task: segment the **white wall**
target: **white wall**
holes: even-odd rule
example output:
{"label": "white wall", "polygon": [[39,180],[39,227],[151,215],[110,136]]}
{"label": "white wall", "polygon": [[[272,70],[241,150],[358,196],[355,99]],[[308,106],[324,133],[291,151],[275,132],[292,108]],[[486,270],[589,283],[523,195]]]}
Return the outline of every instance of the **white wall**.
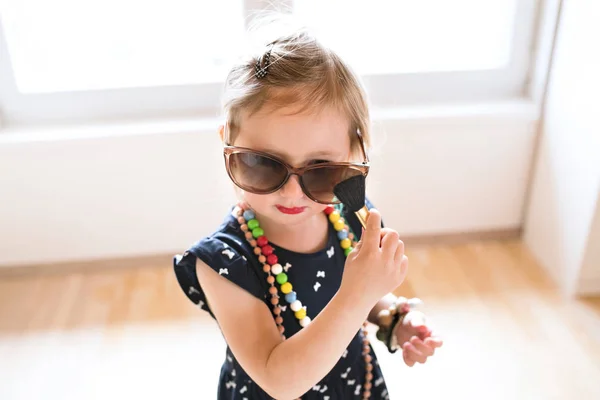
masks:
{"label": "white wall", "polygon": [[598,208],[600,185],[600,128],[598,95],[600,91],[600,47],[597,42],[600,35],[600,4],[590,1],[563,1],[562,10],[546,101],[542,132],[528,211],[525,223],[525,241],[536,257],[560,285],[566,295],[570,295],[586,287],[586,291],[600,291],[600,285],[592,288],[589,280],[579,281],[583,266],[586,259],[586,276],[600,278],[600,257],[591,257],[598,252],[598,234],[592,231],[600,228],[591,226]]}
{"label": "white wall", "polygon": [[[233,199],[233,190],[225,172],[216,129],[217,121],[174,121],[142,124],[5,133],[0,136],[0,266],[178,252],[217,227]],[[520,228],[536,123],[536,110],[531,104],[517,102],[508,104],[453,108],[375,111],[376,147],[372,155],[373,167],[368,183],[369,195],[383,213],[387,224],[405,235],[415,235]]]}

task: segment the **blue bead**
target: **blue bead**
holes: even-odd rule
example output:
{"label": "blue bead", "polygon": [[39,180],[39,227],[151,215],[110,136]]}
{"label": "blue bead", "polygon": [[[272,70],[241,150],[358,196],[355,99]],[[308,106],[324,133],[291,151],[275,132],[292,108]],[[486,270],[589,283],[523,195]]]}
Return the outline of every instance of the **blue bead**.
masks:
{"label": "blue bead", "polygon": [[255,218],[255,215],[253,211],[251,210],[246,210],[245,212],[244,210],[243,216],[246,221],[248,221]]}
{"label": "blue bead", "polygon": [[290,304],[297,300],[296,294],[297,293],[293,291],[285,295],[285,298],[286,302],[290,303]]}
{"label": "blue bead", "polygon": [[338,238],[341,240],[346,239],[348,236],[348,232],[346,230],[342,230],[337,232]]}

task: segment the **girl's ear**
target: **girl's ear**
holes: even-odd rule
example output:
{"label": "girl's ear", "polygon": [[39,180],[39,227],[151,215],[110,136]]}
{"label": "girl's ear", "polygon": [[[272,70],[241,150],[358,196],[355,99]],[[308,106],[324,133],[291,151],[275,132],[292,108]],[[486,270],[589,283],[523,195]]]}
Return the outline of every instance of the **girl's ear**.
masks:
{"label": "girl's ear", "polygon": [[220,125],[218,129],[219,136],[222,142],[223,142],[224,138],[224,131],[225,127],[224,125]]}

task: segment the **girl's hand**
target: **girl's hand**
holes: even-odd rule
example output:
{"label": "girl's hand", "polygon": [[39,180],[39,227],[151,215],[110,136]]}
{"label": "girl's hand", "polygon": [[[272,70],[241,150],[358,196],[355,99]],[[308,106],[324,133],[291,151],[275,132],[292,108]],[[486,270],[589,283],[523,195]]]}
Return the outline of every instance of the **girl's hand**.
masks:
{"label": "girl's hand", "polygon": [[403,355],[404,362],[411,368],[416,363],[425,363],[428,357],[433,356],[436,348],[443,346],[443,340],[439,337],[434,335],[426,324],[424,313],[417,311],[409,311],[404,318],[396,327],[394,333],[396,336],[398,344],[401,346]]}
{"label": "girl's hand", "polygon": [[356,247],[348,256],[345,264],[341,288],[351,293],[357,300],[366,302],[370,310],[384,295],[391,292],[402,284],[406,276],[408,267],[408,260],[404,253],[404,245],[396,231],[389,229],[381,230],[381,215],[377,210],[371,209],[366,228],[363,233],[359,242]]}

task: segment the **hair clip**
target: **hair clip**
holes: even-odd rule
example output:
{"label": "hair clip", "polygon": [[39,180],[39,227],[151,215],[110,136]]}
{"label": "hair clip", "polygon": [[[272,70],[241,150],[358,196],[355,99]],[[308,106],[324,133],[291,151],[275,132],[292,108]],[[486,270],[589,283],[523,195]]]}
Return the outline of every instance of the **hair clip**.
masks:
{"label": "hair clip", "polygon": [[258,59],[255,66],[255,75],[257,79],[262,79],[267,75],[270,64],[270,59],[271,53],[274,43],[271,43],[268,49],[263,56]]}

